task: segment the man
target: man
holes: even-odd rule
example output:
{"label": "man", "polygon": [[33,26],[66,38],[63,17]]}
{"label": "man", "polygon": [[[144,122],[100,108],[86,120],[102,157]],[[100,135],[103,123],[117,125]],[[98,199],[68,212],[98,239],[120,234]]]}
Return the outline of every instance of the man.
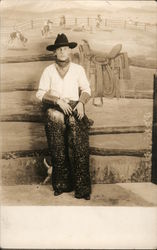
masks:
{"label": "man", "polygon": [[49,149],[51,156],[53,169],[52,176],[52,184],[55,196],[59,195],[65,192],[75,191],[75,198],[83,198],[89,201],[91,190],[91,185],[89,169],[89,150],[88,121],[84,111],[84,105],[90,99],[91,92],[85,72],[82,66],[71,62],[70,57],[71,50],[77,46],[77,43],[73,42],[69,42],[65,34],[58,34],[54,44],[47,47],[47,50],[55,52],[56,56],[55,62],[47,67],[44,71],[41,77],[38,90],[36,95],[42,102],[46,109],[46,119],[45,128]]}

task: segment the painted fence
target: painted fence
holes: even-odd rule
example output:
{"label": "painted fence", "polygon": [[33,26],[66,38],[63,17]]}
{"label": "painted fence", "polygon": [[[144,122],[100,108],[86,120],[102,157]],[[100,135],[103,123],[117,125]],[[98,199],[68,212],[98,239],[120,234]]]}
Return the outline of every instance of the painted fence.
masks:
{"label": "painted fence", "polygon": [[37,18],[29,20],[16,24],[17,20],[16,18],[12,23],[16,23],[11,26],[1,26],[1,33],[2,35],[6,35],[13,31],[15,29],[23,31],[31,29],[38,29],[42,28],[42,27],[46,21],[50,20],[52,22],[51,26],[66,26],[66,28],[79,27],[83,29],[91,30],[96,29],[104,30],[108,27],[109,28],[115,28],[132,29],[141,30],[151,32],[157,32],[157,23],[152,23],[135,21],[131,20],[116,19],[102,18],[101,22],[97,21],[97,17],[74,17],[76,18],[66,17],[65,19],[65,23],[61,23],[61,17],[54,17],[50,18]]}

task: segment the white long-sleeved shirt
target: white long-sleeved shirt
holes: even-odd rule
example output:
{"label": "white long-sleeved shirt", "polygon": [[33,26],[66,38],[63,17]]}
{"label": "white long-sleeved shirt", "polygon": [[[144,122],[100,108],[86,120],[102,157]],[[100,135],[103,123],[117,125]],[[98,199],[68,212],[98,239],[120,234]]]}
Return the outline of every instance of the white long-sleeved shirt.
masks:
{"label": "white long-sleeved shirt", "polygon": [[42,102],[42,99],[45,93],[49,91],[49,93],[53,96],[59,97],[59,98],[77,101],[79,100],[79,90],[80,88],[81,92],[85,92],[91,95],[91,91],[88,79],[87,80],[86,74],[84,68],[80,65],[70,62],[69,70],[63,78],[60,76],[56,68],[55,63],[50,65],[46,67],[40,79],[39,88],[36,94],[36,97],[40,99]]}

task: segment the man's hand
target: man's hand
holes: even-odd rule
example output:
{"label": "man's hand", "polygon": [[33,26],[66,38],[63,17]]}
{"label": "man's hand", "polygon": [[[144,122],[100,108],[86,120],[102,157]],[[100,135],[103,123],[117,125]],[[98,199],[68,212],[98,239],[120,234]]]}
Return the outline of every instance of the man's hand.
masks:
{"label": "man's hand", "polygon": [[84,106],[82,102],[79,102],[74,109],[74,112],[76,109],[78,118],[80,121],[84,116]]}
{"label": "man's hand", "polygon": [[59,106],[63,111],[65,115],[69,115],[72,114],[72,109],[70,105],[63,100],[62,99],[58,99],[57,102],[57,103]]}

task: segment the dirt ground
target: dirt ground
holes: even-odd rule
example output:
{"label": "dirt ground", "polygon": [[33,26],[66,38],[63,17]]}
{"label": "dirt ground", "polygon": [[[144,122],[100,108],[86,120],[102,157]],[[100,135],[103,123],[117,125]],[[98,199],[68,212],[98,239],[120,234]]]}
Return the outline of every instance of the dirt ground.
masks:
{"label": "dirt ground", "polygon": [[92,191],[91,200],[87,201],[83,199],[75,199],[73,192],[69,193],[65,193],[61,195],[56,197],[53,195],[53,191],[51,185],[25,185],[7,186],[3,186],[1,192],[1,204],[9,206],[22,206],[54,206],[58,205],[59,206],[82,206],[80,205],[87,206],[141,206],[148,207],[157,206],[157,202],[156,198],[157,192],[157,188],[155,184],[149,183],[125,183],[121,184],[98,184],[92,185]]}

